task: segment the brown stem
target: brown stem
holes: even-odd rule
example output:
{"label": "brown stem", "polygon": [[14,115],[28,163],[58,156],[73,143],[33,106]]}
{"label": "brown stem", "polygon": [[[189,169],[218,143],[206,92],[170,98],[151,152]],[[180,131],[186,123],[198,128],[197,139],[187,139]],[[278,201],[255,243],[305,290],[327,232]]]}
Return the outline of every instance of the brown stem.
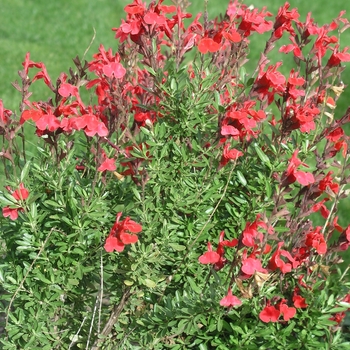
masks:
{"label": "brown stem", "polygon": [[99,335],[101,336],[100,338],[96,340],[91,350],[96,350],[100,349],[100,345],[104,340],[103,338],[108,336],[111,332],[115,323],[116,323],[121,313],[131,294],[130,288],[129,288],[127,289],[126,289],[119,303],[119,304],[114,306],[110,316],[104,327],[102,331]]}

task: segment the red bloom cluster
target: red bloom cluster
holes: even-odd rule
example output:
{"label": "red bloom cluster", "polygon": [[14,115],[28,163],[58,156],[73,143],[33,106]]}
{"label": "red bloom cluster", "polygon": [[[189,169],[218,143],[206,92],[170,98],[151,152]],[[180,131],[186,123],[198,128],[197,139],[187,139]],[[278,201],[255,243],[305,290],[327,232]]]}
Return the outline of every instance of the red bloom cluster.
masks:
{"label": "red bloom cluster", "polygon": [[142,226],[134,221],[129,218],[131,217],[126,217],[124,220],[120,221],[121,215],[122,217],[122,212],[119,212],[116,217],[116,220],[106,240],[104,247],[107,252],[113,252],[114,249],[118,252],[122,252],[126,245],[136,243],[138,240],[138,236],[135,234],[142,231]]}
{"label": "red bloom cluster", "polygon": [[228,107],[221,125],[221,134],[226,137],[231,137],[235,140],[245,140],[249,141],[250,137],[255,137],[258,135],[258,131],[254,130],[258,125],[258,123],[264,121],[266,118],[266,113],[262,110],[257,111],[254,109],[255,103],[254,101],[248,101],[241,105],[235,103]]}
{"label": "red bloom cluster", "polygon": [[25,188],[23,183],[20,183],[19,188],[18,190],[12,191],[10,187],[7,186],[6,189],[9,191],[16,202],[13,207],[7,206],[2,209],[3,216],[6,217],[10,217],[11,220],[16,220],[18,217],[18,213],[19,211],[23,211],[23,206],[22,208],[21,202],[27,199],[29,195],[29,191]]}
{"label": "red bloom cluster", "polygon": [[224,230],[220,233],[218,246],[216,251],[213,251],[212,246],[210,242],[209,241],[207,245],[208,247],[208,251],[202,255],[198,259],[201,264],[213,264],[214,269],[217,271],[223,268],[227,262],[227,260],[224,256],[225,251],[224,248],[225,246],[230,247],[234,247],[238,244],[238,240],[234,239],[230,241],[226,240],[224,240]]}
{"label": "red bloom cluster", "polygon": [[295,316],[297,310],[293,307],[289,307],[286,303],[286,299],[282,299],[276,306],[272,306],[268,300],[267,304],[264,309],[260,312],[259,316],[260,320],[266,323],[271,322],[276,322],[279,320],[280,316],[283,316],[283,321],[288,321]]}
{"label": "red bloom cluster", "polygon": [[306,186],[314,182],[315,182],[315,180],[313,174],[297,170],[297,168],[301,165],[308,167],[305,163],[301,162],[298,158],[298,150],[296,150],[293,154],[291,159],[289,161],[288,167],[282,178],[283,182],[283,185],[288,185],[293,183],[296,181],[300,183],[301,185]]}
{"label": "red bloom cluster", "polygon": [[271,301],[268,300],[266,305],[259,315],[260,320],[266,323],[273,322],[277,322],[283,315],[283,321],[288,321],[295,316],[296,312],[296,308],[305,308],[308,306],[306,303],[304,298],[298,294],[300,290],[297,286],[293,293],[293,299],[292,297],[294,307],[287,306],[287,300],[283,299],[278,302],[275,306],[271,305]]}

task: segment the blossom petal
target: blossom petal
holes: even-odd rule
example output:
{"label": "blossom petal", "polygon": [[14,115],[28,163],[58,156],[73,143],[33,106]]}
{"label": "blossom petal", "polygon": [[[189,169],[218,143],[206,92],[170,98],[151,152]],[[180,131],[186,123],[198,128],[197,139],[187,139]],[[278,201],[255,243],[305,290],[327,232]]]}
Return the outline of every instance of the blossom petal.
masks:
{"label": "blossom petal", "polygon": [[113,252],[113,250],[116,250],[117,252],[121,252],[123,251],[125,246],[123,242],[121,242],[118,238],[111,236],[106,239],[106,241],[104,247],[107,252]]}
{"label": "blossom petal", "polygon": [[216,252],[210,251],[205,253],[197,259],[202,264],[214,264],[220,261],[220,255]]}

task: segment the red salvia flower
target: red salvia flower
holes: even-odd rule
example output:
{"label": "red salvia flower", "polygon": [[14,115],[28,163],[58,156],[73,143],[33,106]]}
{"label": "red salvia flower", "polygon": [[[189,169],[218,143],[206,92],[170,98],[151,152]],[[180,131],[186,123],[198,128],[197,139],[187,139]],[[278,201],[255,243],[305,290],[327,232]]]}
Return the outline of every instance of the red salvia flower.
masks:
{"label": "red salvia flower", "polygon": [[98,168],[97,170],[102,172],[106,170],[110,171],[114,171],[116,170],[115,159],[111,158],[112,159],[106,158]]}
{"label": "red salvia flower", "polygon": [[323,234],[321,233],[322,227],[318,226],[313,230],[306,235],[305,245],[308,247],[312,247],[312,248],[316,249],[317,253],[322,255],[326,253],[327,251],[327,244],[325,241]]}
{"label": "red salvia flower", "polygon": [[293,302],[295,307],[298,308],[307,308],[308,305],[306,304],[305,300],[302,296],[298,294],[300,291],[298,287],[295,287],[293,294]]}
{"label": "red salvia flower", "polygon": [[198,44],[198,49],[200,53],[205,54],[208,52],[214,53],[215,52],[219,51],[221,47],[221,45],[213,40],[213,39],[206,37],[202,39],[201,39]]}
{"label": "red salvia flower", "polygon": [[242,265],[241,269],[243,273],[250,276],[254,274],[255,272],[259,272],[267,274],[268,272],[267,270],[262,267],[261,259],[260,261],[258,258],[253,257],[249,257],[247,258],[242,260]]}
{"label": "red salvia flower", "polygon": [[232,307],[239,306],[242,304],[241,300],[232,294],[232,291],[229,287],[227,295],[223,298],[221,299],[220,304],[221,306],[228,307]]}
{"label": "red salvia flower", "polygon": [[202,264],[216,264],[220,259],[220,255],[215,251],[213,251],[212,245],[209,241],[207,244],[207,252],[206,252],[198,258],[198,261]]}
{"label": "red salvia flower", "polygon": [[276,308],[274,306],[270,306],[268,302],[268,305],[260,312],[259,316],[260,320],[266,323],[273,322],[277,322],[280,316],[280,311]]}
{"label": "red salvia flower", "polygon": [[288,185],[295,182],[296,181],[300,183],[301,185],[306,186],[314,182],[315,182],[315,180],[313,174],[301,171],[296,170],[300,165],[307,166],[306,164],[301,162],[297,157],[298,153],[297,149],[293,154],[289,162],[287,170],[284,175],[284,179],[283,184]]}
{"label": "red salvia flower", "polygon": [[[288,251],[281,249],[282,245],[283,246],[284,242],[279,242],[276,250],[272,256],[267,267],[273,271],[277,269],[280,269],[282,273],[286,273],[291,272],[293,268],[295,268],[299,265],[297,261],[294,260],[294,259]],[[281,257],[283,256],[289,260],[289,262],[285,262]]]}
{"label": "red salvia flower", "polygon": [[285,299],[284,301],[283,299],[279,305],[279,308],[280,312],[283,317],[284,321],[288,321],[295,316],[296,312],[296,310],[294,307],[290,307],[285,303]]}
{"label": "red salvia flower", "polygon": [[213,251],[212,245],[209,241],[207,244],[207,252],[206,252],[198,258],[198,261],[202,264],[212,264],[215,270],[218,271],[224,267],[227,262],[227,260],[224,256],[225,252],[224,248],[225,246],[230,247],[234,247],[238,244],[238,240],[236,239],[232,239],[231,241],[227,240],[224,240],[224,231],[221,231],[219,238],[219,241],[218,246],[216,251]]}
{"label": "red salvia flower", "polygon": [[131,217],[126,217],[124,220],[120,221],[121,215],[122,217],[122,212],[119,212],[116,217],[116,221],[111,230],[106,240],[104,247],[107,252],[112,252],[114,249],[118,252],[122,252],[127,244],[132,244],[138,242],[138,236],[135,234],[142,231],[142,226],[134,221],[129,218]]}
{"label": "red salvia flower", "polygon": [[[20,183],[18,190],[12,191],[10,187],[6,187],[6,188],[11,194],[15,201],[23,201],[27,199],[29,195],[29,191],[25,188],[23,183]],[[7,206],[2,209],[3,216],[6,217],[10,217],[11,220],[16,220],[18,217],[18,213],[19,211],[23,211],[23,209],[19,203],[14,208],[12,207]]]}

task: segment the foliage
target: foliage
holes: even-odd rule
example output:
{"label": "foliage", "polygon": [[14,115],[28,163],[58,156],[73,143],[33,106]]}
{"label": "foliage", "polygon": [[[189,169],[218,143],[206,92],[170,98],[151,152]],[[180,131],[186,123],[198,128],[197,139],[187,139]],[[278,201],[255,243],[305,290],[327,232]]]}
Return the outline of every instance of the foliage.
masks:
{"label": "foliage", "polygon": [[[21,81],[13,84],[22,96],[19,114],[0,106],[1,154],[8,183],[0,198],[3,209],[2,227],[3,255],[0,273],[6,336],[2,341],[4,349],[77,349],[81,348],[186,349],[248,349],[345,348],[349,345],[341,333],[341,323],[350,304],[349,281],[339,267],[339,252],[348,250],[350,242],[350,226],[342,227],[338,224],[337,207],[346,196],[349,179],[348,137],[342,129],[349,121],[349,110],[339,119],[333,117],[337,102],[345,87],[341,80],[342,62],[350,61],[347,49],[340,49],[338,36],[350,25],[341,12],[330,24],[319,27],[309,16],[305,23],[299,21],[298,11],[284,4],[274,19],[267,10],[251,9],[235,1],[230,3],[223,20],[210,21],[205,13],[201,23],[199,13],[186,28],[182,21],[190,16],[185,11],[185,0],[174,7],[153,1],[148,6],[137,0],[125,7],[127,17],[115,31],[119,44],[116,54],[101,45],[91,62],[74,59],[76,68],[52,81],[44,64],[31,61],[28,53],[19,74]],[[271,33],[254,72],[246,72],[250,36]],[[269,57],[286,54],[293,57],[296,65],[286,78],[280,71],[282,61],[269,65]],[[32,83],[42,79],[51,95],[46,102],[32,98]],[[37,141],[35,151],[28,147],[27,138],[34,130]],[[279,46],[279,39],[287,34],[292,44]]]}

